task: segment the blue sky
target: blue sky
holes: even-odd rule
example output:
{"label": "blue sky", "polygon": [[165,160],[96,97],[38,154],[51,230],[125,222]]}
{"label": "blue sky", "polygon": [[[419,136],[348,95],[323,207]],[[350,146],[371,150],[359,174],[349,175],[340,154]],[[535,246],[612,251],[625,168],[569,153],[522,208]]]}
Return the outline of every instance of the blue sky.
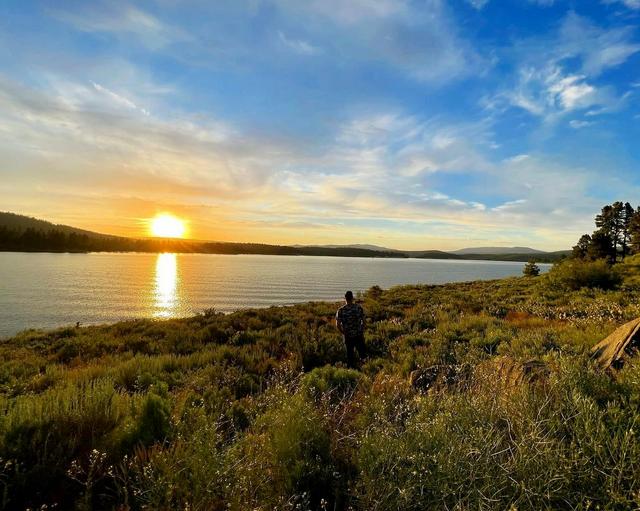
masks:
{"label": "blue sky", "polygon": [[117,234],[142,235],[145,219],[165,210],[189,220],[191,235],[198,238],[279,243],[372,243],[401,248],[457,248],[473,245],[528,245],[546,249],[570,248],[580,234],[592,229],[593,216],[603,204],[617,200],[639,201],[640,45],[640,0],[420,0],[315,0],[151,1],[37,2],[5,0],[0,7],[0,208]]}

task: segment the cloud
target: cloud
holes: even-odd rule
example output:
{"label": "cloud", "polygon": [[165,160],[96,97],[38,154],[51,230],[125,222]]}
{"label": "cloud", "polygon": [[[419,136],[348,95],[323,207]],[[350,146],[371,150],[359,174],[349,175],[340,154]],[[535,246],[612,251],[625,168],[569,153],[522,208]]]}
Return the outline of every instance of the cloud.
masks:
{"label": "cloud", "polygon": [[134,102],[123,96],[114,92],[107,88],[95,82],[91,81],[91,83],[96,90],[104,94],[114,101],[118,105],[120,105],[131,109],[138,110],[144,114],[149,116],[149,113],[146,109],[138,107]]}
{"label": "cloud", "polygon": [[317,55],[322,53],[322,49],[307,42],[308,41],[301,40],[291,39],[286,36],[282,31],[278,31],[278,36],[281,42],[288,48],[294,52],[303,55]]}
{"label": "cloud", "polygon": [[47,10],[51,16],[84,32],[107,33],[124,38],[133,36],[145,46],[151,49],[159,49],[177,41],[183,41],[189,38],[186,32],[174,26],[167,24],[152,14],[137,7],[128,2],[123,2],[119,0],[103,1],[89,3],[81,2],[74,5],[66,4],[64,8],[57,4]]}
{"label": "cloud", "polygon": [[520,154],[518,155],[517,155],[507,159],[506,161],[512,163],[518,163],[524,161],[529,158],[530,158],[530,155],[526,154]]}
{"label": "cloud", "polygon": [[442,0],[427,0],[418,5],[407,0],[355,0],[351,2],[336,0],[312,0],[308,2],[300,2],[293,0],[277,0],[277,4],[288,19],[303,20],[303,24],[309,33],[323,33],[328,42],[325,53],[339,60],[347,58],[349,63],[356,62],[362,65],[383,64],[404,72],[412,78],[421,82],[439,84],[485,72],[490,66],[490,60],[482,56],[472,44],[464,38],[447,3]]}
{"label": "cloud", "polygon": [[490,0],[467,0],[470,5],[476,9],[480,10],[484,8],[485,6],[489,1]]}
{"label": "cloud", "polygon": [[[5,202],[32,213],[63,212],[69,223],[121,226],[138,207],[140,216],[157,207],[182,211],[208,227],[194,234],[210,238],[289,242],[313,229],[314,242],[366,242],[383,236],[390,243],[418,248],[459,246],[474,238],[565,249],[581,231],[586,232],[603,200],[601,169],[569,164],[571,154],[549,154],[526,137],[521,109],[554,126],[587,128],[597,114],[618,111],[634,98],[610,85],[609,72],[628,62],[638,52],[634,31],[628,27],[604,28],[570,12],[549,35],[519,40],[507,48],[489,48],[483,39],[472,40],[472,29],[463,32],[448,3],[436,0],[422,2],[357,0],[259,1],[250,12],[241,0],[229,3],[199,3],[195,23],[154,9],[154,3],[119,10],[107,4],[84,4],[56,13],[57,18],[110,48],[107,57],[67,47],[64,62],[24,50],[24,68],[0,78],[0,152],[4,163],[0,191]],[[478,91],[499,82],[501,89],[486,101],[493,108],[478,112],[468,108]],[[612,194],[630,190],[611,179]],[[313,66],[300,66],[300,56],[313,56]],[[579,137],[593,137],[604,130],[585,130]],[[366,90],[343,93],[354,84]],[[498,64],[486,57],[495,50]]]}
{"label": "cloud", "polygon": [[548,122],[556,121],[559,116],[575,111],[598,107],[602,109],[613,109],[619,103],[619,99],[611,89],[606,87],[598,87],[588,82],[586,76],[567,74],[561,67],[548,67],[543,69],[527,68],[521,70],[517,86],[512,90],[505,93],[505,97],[512,105],[523,109],[534,115],[541,117]]}
{"label": "cloud", "polygon": [[563,21],[555,45],[551,50],[552,57],[557,61],[579,57],[582,61],[582,72],[589,76],[597,76],[607,69],[614,68],[625,62],[630,57],[640,51],[640,44],[634,40],[635,27],[621,27],[605,29],[598,27],[587,19],[571,11]]}
{"label": "cloud", "polygon": [[[467,2],[475,8],[479,10],[483,9],[489,2],[491,0],[467,0]],[[535,4],[541,6],[550,6],[554,4],[556,0],[522,0],[531,4]],[[634,1],[636,0],[629,0]]]}
{"label": "cloud", "polygon": [[619,3],[631,9],[636,10],[640,9],[640,0],[603,0],[604,5],[605,4],[612,4]]}
{"label": "cloud", "polygon": [[[339,0],[308,0],[302,8],[307,11],[328,18],[345,25],[356,25],[406,16],[412,12],[410,2],[406,0],[353,0],[346,2]],[[277,2],[281,7],[290,10],[294,10],[299,7],[300,2],[293,0],[281,0]],[[431,2],[432,7],[440,2]]]}
{"label": "cloud", "polygon": [[603,113],[619,110],[629,97],[628,93],[618,94],[613,87],[602,84],[601,76],[605,71],[620,66],[640,50],[640,44],[634,41],[632,27],[604,29],[570,11],[555,33],[550,36],[519,42],[512,51],[515,58],[516,76],[514,85],[484,102],[487,106],[496,109],[503,103],[523,109],[549,123],[553,123],[566,114],[581,110],[588,110],[593,113]]}
{"label": "cloud", "polygon": [[572,128],[576,129],[580,129],[588,127],[594,125],[594,122],[581,120],[571,120],[569,123]]}

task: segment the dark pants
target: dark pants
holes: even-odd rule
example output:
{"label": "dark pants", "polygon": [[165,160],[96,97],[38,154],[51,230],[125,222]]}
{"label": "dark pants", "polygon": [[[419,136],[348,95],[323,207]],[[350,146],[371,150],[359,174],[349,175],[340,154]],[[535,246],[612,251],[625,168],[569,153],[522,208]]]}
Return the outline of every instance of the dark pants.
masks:
{"label": "dark pants", "polygon": [[346,347],[347,355],[347,366],[350,368],[356,368],[355,360],[355,356],[354,349],[357,349],[360,359],[364,359],[366,356],[366,348],[364,340],[364,333],[353,335],[344,335],[344,339]]}

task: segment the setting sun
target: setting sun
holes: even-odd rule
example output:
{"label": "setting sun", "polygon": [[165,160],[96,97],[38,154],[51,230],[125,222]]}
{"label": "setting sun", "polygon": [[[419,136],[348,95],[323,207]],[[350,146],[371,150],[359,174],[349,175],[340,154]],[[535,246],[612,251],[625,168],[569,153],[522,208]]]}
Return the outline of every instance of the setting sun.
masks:
{"label": "setting sun", "polygon": [[168,238],[180,238],[184,237],[186,230],[185,222],[175,216],[168,214],[160,214],[151,220],[150,227],[150,231],[153,236]]}

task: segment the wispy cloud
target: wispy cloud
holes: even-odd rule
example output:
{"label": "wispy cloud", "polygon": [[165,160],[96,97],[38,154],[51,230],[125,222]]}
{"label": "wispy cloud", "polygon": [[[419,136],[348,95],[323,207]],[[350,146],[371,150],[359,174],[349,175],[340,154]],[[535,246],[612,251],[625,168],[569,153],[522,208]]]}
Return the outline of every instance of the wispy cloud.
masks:
{"label": "wispy cloud", "polygon": [[562,23],[557,39],[551,50],[551,57],[558,61],[577,57],[581,59],[582,63],[581,71],[588,76],[597,76],[604,71],[610,68],[616,67],[623,63],[630,57],[640,51],[640,45],[635,38],[635,28],[631,26],[605,29],[599,27],[585,18],[571,11]]}
{"label": "wispy cloud", "polygon": [[357,59],[367,63],[379,62],[407,72],[413,78],[426,83],[442,83],[485,71],[490,64],[490,59],[481,55],[458,28],[447,3],[442,0],[428,0],[422,4],[417,5],[407,0],[357,0],[349,3],[336,0],[313,0],[309,2],[298,2],[290,0],[279,0],[278,4],[291,16],[304,19],[309,31],[321,28],[334,34],[332,39],[333,54],[339,57],[348,51],[350,60]]}
{"label": "wispy cloud", "polygon": [[485,6],[489,1],[490,0],[467,0],[470,5],[479,10],[483,9]]}
{"label": "wispy cloud", "polygon": [[627,7],[631,9],[636,10],[640,9],[640,0],[603,0],[603,3],[608,4],[613,4],[617,3],[622,4]]}
{"label": "wispy cloud", "polygon": [[[548,7],[554,4],[556,0],[521,0],[530,4]],[[491,0],[468,0],[466,1],[475,8],[479,10],[483,9]],[[636,0],[629,0],[634,1]]]}
{"label": "wispy cloud", "polygon": [[153,49],[158,49],[178,41],[182,41],[189,38],[188,34],[182,30],[166,23],[150,13],[135,6],[128,2],[121,2],[120,0],[108,1],[101,0],[96,2],[82,3],[73,7],[58,5],[49,8],[49,14],[61,21],[67,23],[84,32],[102,32],[124,37],[133,36],[144,45]]}
{"label": "wispy cloud", "polygon": [[322,49],[320,47],[312,45],[312,44],[306,41],[298,39],[293,39],[286,36],[282,31],[278,31],[278,36],[281,42],[288,48],[294,52],[303,55],[316,55],[322,53]]}
{"label": "wispy cloud", "polygon": [[554,122],[564,115],[575,111],[584,110],[602,113],[614,111],[622,107],[628,97],[627,93],[618,93],[613,87],[598,83],[599,76],[606,70],[620,66],[640,50],[640,44],[634,40],[634,33],[631,27],[607,29],[600,28],[571,11],[562,22],[557,32],[550,37],[534,39],[515,47],[517,78],[513,87],[499,93],[490,103],[494,106],[500,104],[500,97],[514,106],[523,109],[547,122]]}
{"label": "wispy cloud", "polygon": [[594,125],[595,123],[591,121],[577,120],[574,119],[569,122],[570,126],[575,129],[580,129],[589,127]]}
{"label": "wispy cloud", "polygon": [[91,83],[96,90],[104,94],[111,99],[117,104],[131,109],[138,110],[144,114],[149,116],[149,113],[146,109],[138,107],[134,102],[127,98],[121,95],[116,93],[109,89],[95,82],[91,81]]}

